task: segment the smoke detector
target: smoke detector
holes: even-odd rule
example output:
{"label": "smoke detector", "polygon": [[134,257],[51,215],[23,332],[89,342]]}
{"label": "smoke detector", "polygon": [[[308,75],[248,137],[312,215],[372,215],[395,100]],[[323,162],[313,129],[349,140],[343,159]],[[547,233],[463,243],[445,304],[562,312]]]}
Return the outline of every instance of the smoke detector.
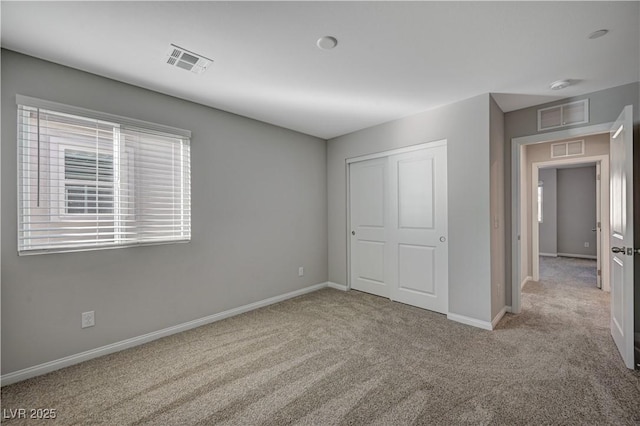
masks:
{"label": "smoke detector", "polygon": [[319,38],[316,43],[317,47],[323,50],[330,50],[336,47],[338,43],[338,39],[332,36],[325,36],[320,38]]}
{"label": "smoke detector", "polygon": [[175,66],[194,73],[199,74],[203,73],[213,61],[210,59],[173,44],[171,44],[167,54],[167,58],[166,62],[171,66]]}
{"label": "smoke detector", "polygon": [[573,81],[569,80],[559,80],[550,84],[550,89],[555,90],[560,90],[565,88],[571,85]]}

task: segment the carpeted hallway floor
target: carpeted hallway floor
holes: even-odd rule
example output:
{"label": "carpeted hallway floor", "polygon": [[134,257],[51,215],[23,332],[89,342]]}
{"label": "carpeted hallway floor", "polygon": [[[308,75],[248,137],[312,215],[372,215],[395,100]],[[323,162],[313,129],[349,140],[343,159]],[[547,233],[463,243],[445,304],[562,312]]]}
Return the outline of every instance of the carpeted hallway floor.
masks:
{"label": "carpeted hallway floor", "polygon": [[[523,313],[517,316],[507,314],[493,333],[449,321],[444,316],[354,291],[346,292],[327,289],[23,382],[2,388],[2,406],[4,410],[20,408],[56,408],[58,417],[46,424],[252,425],[411,424],[577,424],[640,424],[640,374],[625,369],[608,331],[608,295],[595,288],[592,262],[574,259],[542,259],[540,283],[528,283],[523,290]],[[32,424],[22,420],[5,420],[7,424]]]}

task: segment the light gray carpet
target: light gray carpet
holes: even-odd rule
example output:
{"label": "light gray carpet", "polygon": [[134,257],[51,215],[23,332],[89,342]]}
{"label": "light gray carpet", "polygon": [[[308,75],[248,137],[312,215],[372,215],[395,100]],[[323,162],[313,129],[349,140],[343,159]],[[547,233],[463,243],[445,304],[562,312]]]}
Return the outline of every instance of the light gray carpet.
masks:
{"label": "light gray carpet", "polygon": [[[23,382],[1,388],[3,409],[48,407],[57,409],[57,419],[46,424],[130,424],[175,425],[193,424],[268,425],[301,424],[317,425],[344,424],[402,425],[407,424],[640,424],[640,374],[625,369],[608,331],[608,296],[595,288],[592,262],[572,259],[542,260],[542,281],[524,286],[522,315],[507,315],[492,333],[450,321],[440,315],[358,292],[343,292],[327,289]],[[32,423],[12,420],[8,424]]]}

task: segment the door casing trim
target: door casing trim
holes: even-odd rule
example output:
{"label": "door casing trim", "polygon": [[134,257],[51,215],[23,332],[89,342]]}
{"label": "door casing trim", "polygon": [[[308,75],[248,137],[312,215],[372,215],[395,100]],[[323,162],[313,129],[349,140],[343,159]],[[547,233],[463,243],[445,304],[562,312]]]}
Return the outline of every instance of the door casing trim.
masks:
{"label": "door casing trim", "polygon": [[512,313],[516,314],[521,312],[521,299],[520,260],[521,252],[518,238],[521,234],[521,225],[520,221],[521,211],[521,193],[520,195],[521,175],[520,165],[521,157],[521,149],[527,145],[549,142],[577,137],[581,137],[605,133],[609,132],[614,123],[610,122],[579,127],[569,129],[525,136],[513,138],[511,140],[511,240],[512,244],[511,249],[511,275],[512,287],[511,299]]}
{"label": "door casing trim", "polygon": [[[598,155],[551,160],[532,163],[531,185],[530,188],[532,192],[531,204],[532,232],[530,236],[532,249],[532,281],[539,281],[539,223],[535,220],[536,204],[534,201],[536,195],[534,190],[538,183],[539,169],[545,167],[569,165],[575,165],[585,163],[599,163],[601,167],[601,177],[599,182],[601,194],[604,187],[609,185],[609,154]],[[601,279],[603,291],[610,291],[608,274],[609,270],[607,260],[604,254],[609,252],[609,244],[607,238],[601,238],[601,247],[600,251],[601,263]],[[606,204],[601,201],[596,207],[600,211],[602,226],[601,225],[600,235],[608,235],[609,226],[608,221],[603,221],[603,216],[609,217],[604,210],[609,208],[609,199]],[[593,259],[593,256],[575,255],[573,257],[579,257]],[[565,253],[558,253],[555,255],[562,255]]]}

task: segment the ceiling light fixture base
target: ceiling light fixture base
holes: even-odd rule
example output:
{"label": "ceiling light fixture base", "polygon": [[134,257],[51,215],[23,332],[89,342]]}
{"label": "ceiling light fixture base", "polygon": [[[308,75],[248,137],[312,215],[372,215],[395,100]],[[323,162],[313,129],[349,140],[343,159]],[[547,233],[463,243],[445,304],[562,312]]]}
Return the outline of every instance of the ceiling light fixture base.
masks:
{"label": "ceiling light fixture base", "polygon": [[559,80],[555,81],[549,85],[549,88],[553,90],[560,90],[565,88],[571,85],[573,81],[566,79],[562,80]]}
{"label": "ceiling light fixture base", "polygon": [[332,36],[325,36],[320,38],[319,38],[316,43],[317,47],[323,50],[330,50],[336,47],[338,43],[338,39]]}
{"label": "ceiling light fixture base", "polygon": [[589,34],[588,38],[590,39],[594,39],[602,37],[608,34],[609,30],[605,29],[600,29]]}

